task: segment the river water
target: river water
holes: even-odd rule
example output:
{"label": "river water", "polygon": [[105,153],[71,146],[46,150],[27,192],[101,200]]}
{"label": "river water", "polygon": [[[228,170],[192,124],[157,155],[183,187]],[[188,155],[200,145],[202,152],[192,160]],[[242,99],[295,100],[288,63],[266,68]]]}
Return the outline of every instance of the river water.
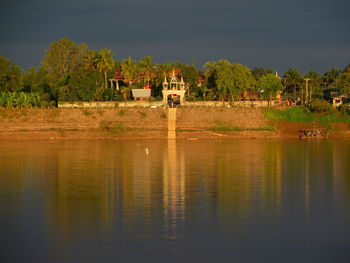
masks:
{"label": "river water", "polygon": [[86,141],[0,142],[0,262],[335,262],[350,262],[350,141],[223,140],[200,140],[196,141],[174,140]]}

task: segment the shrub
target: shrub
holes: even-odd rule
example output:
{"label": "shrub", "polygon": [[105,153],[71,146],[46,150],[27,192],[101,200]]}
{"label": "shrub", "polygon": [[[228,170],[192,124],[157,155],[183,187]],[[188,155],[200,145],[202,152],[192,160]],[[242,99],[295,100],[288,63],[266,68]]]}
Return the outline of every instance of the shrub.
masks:
{"label": "shrub", "polygon": [[37,107],[41,105],[41,98],[39,94],[40,93],[34,93],[14,92],[1,92],[0,95],[0,107],[26,107],[37,106]]}
{"label": "shrub", "polygon": [[333,107],[331,104],[324,100],[314,100],[309,107],[312,112],[323,114],[334,112]]}
{"label": "shrub", "polygon": [[350,117],[350,106],[346,104],[342,104],[344,105],[337,106],[339,107],[337,108],[339,112],[343,115],[349,115]]}
{"label": "shrub", "polygon": [[346,122],[350,122],[350,115],[344,114],[342,115],[333,109],[329,112],[325,113],[320,116],[315,114],[314,116],[309,110],[309,109],[302,106],[295,106],[297,107],[292,107],[285,110],[272,109],[268,109],[263,112],[266,118],[273,120],[285,121],[290,122],[298,122],[296,123],[305,122],[331,123]]}
{"label": "shrub", "polygon": [[295,106],[297,107],[292,107],[285,110],[271,109],[266,109],[264,113],[266,118],[273,120],[277,120],[293,122],[313,122],[314,118],[310,113],[308,109],[302,106]]}

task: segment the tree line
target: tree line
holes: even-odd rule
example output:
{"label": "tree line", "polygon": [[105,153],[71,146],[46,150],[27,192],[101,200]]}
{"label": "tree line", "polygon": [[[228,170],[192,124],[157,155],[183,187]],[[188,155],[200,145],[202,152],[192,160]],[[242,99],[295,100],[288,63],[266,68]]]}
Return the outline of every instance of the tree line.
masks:
{"label": "tree line", "polygon": [[[23,103],[34,106],[55,106],[60,101],[92,101],[125,100],[130,99],[132,88],[141,88],[146,85],[151,85],[153,99],[161,99],[162,84],[165,77],[169,78],[173,69],[178,69],[186,84],[186,100],[235,100],[242,97],[243,93],[252,92],[258,93],[261,98],[270,100],[274,98],[278,91],[282,91],[285,99],[294,100],[304,97],[305,78],[309,79],[310,98],[329,99],[330,91],[338,91],[350,97],[350,64],[342,70],[333,68],[323,74],[319,74],[314,70],[310,70],[304,76],[295,68],[288,69],[282,77],[275,76],[273,69],[263,68],[249,68],[240,64],[233,64],[226,60],[212,61],[204,63],[203,70],[199,70],[193,65],[188,65],[178,62],[162,63],[155,63],[149,55],[137,61],[129,57],[119,61],[114,59],[115,54],[109,49],[104,48],[100,50],[89,49],[86,44],[77,45],[73,40],[63,38],[50,45],[39,68],[31,67],[26,71],[16,64],[0,55],[0,106],[17,105]],[[119,81],[120,90],[110,84],[109,79],[114,77],[116,71],[120,72],[125,81]]]}

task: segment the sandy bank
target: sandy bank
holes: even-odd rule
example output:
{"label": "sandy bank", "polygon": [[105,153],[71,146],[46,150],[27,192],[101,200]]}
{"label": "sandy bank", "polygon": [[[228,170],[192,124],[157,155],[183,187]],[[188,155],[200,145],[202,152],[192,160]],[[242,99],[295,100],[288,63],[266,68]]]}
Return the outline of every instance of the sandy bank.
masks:
{"label": "sandy bank", "polygon": [[[119,139],[146,138],[150,139],[167,138],[168,110],[162,108],[152,109],[148,108],[114,109],[62,109],[55,108],[51,109],[0,109],[0,140],[45,139]],[[300,124],[286,124],[280,125],[265,118],[262,109],[238,108],[177,108],[177,138],[189,139],[204,138],[297,138],[299,129],[306,125]],[[236,130],[220,130],[220,126],[236,127]],[[341,137],[350,137],[348,131],[340,133]]]}

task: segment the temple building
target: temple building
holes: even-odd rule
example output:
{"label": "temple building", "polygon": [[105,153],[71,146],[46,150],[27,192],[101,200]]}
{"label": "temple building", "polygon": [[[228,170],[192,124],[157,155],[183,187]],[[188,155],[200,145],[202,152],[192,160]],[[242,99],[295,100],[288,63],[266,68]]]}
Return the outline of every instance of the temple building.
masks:
{"label": "temple building", "polygon": [[178,81],[177,77],[176,77],[174,69],[173,70],[172,74],[170,78],[170,82],[168,83],[166,76],[165,76],[163,84],[163,88],[162,92],[163,96],[163,105],[170,105],[169,101],[170,103],[171,101],[171,106],[174,106],[175,103],[180,105],[184,103],[185,91],[185,83],[182,76],[180,81]]}

